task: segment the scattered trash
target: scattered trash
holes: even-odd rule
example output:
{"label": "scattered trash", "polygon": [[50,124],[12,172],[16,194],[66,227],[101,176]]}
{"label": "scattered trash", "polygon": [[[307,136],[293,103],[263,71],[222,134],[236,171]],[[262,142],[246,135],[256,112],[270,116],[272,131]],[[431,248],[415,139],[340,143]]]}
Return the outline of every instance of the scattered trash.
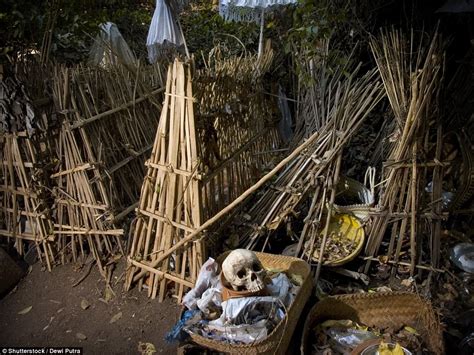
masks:
{"label": "scattered trash", "polygon": [[[328,230],[328,235],[323,256],[323,265],[330,266],[339,266],[355,258],[362,249],[365,238],[365,234],[361,223],[353,216],[346,214],[339,214],[332,217],[329,223]],[[312,247],[309,240],[305,246],[307,254],[311,254],[313,261],[319,261],[320,251],[323,238],[323,230],[319,236],[316,239]]]}
{"label": "scattered trash", "polygon": [[365,348],[360,354],[363,355],[403,355],[403,354],[407,355],[411,355],[413,353],[402,347],[397,343],[384,343],[383,341],[378,344],[371,345]]}
{"label": "scattered trash", "polygon": [[[445,210],[449,208],[455,196],[456,195],[452,192],[442,190],[441,193],[442,200],[442,204],[443,210]],[[429,193],[433,193],[433,181],[429,182],[425,188],[425,191]]]}
{"label": "scattered trash", "polygon": [[[408,351],[404,354],[444,354],[441,326],[430,303],[426,301],[416,294],[407,292],[391,292],[389,293],[363,293],[332,296],[326,297],[315,305],[308,314],[304,327],[302,339],[302,352],[316,354],[359,354],[376,354],[383,351]],[[382,342],[390,346],[379,347]]]}
{"label": "scattered trash", "polygon": [[[260,341],[266,338],[279,323],[285,320],[288,310],[300,289],[302,284],[302,277],[289,277],[283,272],[270,270],[266,270],[255,253],[244,249],[237,249],[228,254],[222,264],[222,271],[220,275],[217,262],[210,258],[202,267],[196,283],[196,287],[183,298],[183,302],[189,310],[185,311],[181,318],[166,338],[170,341],[183,338],[182,332],[198,335],[229,344],[248,344]],[[301,280],[299,284],[294,279]]]}
{"label": "scattered trash", "polygon": [[456,245],[451,249],[450,258],[453,263],[459,268],[469,273],[474,273],[474,243],[461,243]]}
{"label": "scattered trash", "polygon": [[395,354],[400,355],[413,353],[407,349],[410,349],[415,353],[425,350],[422,345],[423,341],[419,334],[414,328],[405,326],[397,330],[389,328],[382,329],[360,325],[350,320],[328,320],[316,326],[314,331],[316,342],[313,346],[313,354],[327,354],[329,350],[334,354],[387,354],[385,355]]}

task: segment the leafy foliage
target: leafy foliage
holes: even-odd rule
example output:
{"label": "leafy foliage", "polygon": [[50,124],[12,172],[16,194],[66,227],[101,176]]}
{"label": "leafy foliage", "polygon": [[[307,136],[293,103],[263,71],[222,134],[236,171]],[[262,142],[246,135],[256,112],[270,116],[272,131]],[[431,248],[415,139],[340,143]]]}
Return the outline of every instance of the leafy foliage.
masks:
{"label": "leafy foliage", "polygon": [[[8,54],[14,59],[20,54],[28,53],[41,50],[42,43],[45,32],[52,27],[51,46],[51,56],[54,60],[62,62],[77,62],[83,60],[87,54],[93,39],[99,31],[99,24],[107,21],[111,21],[116,23],[132,49],[141,49],[145,40],[147,27],[151,19],[153,6],[150,1],[116,0],[73,0],[69,1],[61,0],[38,1],[34,0],[3,0],[4,5],[0,14],[0,55]],[[53,21],[54,25],[49,27],[50,21]]]}

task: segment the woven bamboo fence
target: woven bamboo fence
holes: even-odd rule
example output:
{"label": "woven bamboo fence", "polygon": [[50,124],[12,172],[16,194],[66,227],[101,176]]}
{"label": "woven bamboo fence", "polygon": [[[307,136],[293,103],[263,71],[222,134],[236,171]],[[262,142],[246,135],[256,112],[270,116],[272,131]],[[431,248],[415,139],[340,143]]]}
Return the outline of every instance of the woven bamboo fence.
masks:
{"label": "woven bamboo fence", "polygon": [[[186,289],[193,286],[210,246],[204,236],[171,253],[171,247],[184,240],[232,200],[254,183],[261,173],[263,163],[268,161],[269,154],[259,154],[278,148],[279,140],[272,116],[272,102],[263,92],[263,75],[267,72],[272,60],[272,52],[268,50],[258,61],[253,57],[241,57],[222,60],[217,55],[210,57],[205,69],[193,71],[189,65],[177,61],[169,68],[164,105],[151,157],[147,163],[148,171],[142,187],[141,196],[133,233],[133,241],[128,259],[129,267],[125,286],[128,290],[137,281],[140,287],[147,285],[149,296],[163,300],[169,288],[174,287],[174,294],[180,301]],[[157,259],[169,250],[171,254],[162,260]]]}
{"label": "woven bamboo fence", "polygon": [[56,141],[57,167],[52,175],[56,214],[54,228],[61,262],[65,263],[71,254],[73,261],[91,252],[103,274],[103,262],[116,253],[123,253],[121,243],[124,232],[117,223],[135,208],[140,195],[140,189],[145,173],[144,162],[150,153],[161,107],[162,87],[161,71],[159,66],[130,69],[123,66],[115,66],[105,69],[80,66],[75,68],[57,67],[54,75],[53,94],[56,110],[61,117],[61,125]]}
{"label": "woven bamboo fence", "polygon": [[44,124],[35,111],[25,85],[15,77],[8,75],[0,81],[0,166],[0,236],[5,237],[12,241],[19,254],[23,255],[31,249],[37,247],[37,254],[50,271],[54,259],[53,236],[53,230],[48,201],[47,183],[48,179],[45,159],[51,152],[44,130]]}

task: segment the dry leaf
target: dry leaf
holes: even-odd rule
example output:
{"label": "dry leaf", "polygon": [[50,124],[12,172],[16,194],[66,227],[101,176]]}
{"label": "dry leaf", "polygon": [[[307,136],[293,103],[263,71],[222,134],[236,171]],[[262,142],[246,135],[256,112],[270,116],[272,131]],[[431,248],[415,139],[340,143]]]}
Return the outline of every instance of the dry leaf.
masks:
{"label": "dry leaf", "polygon": [[107,303],[113,299],[115,295],[115,294],[112,289],[109,285],[107,285],[104,292],[104,299],[106,303]]}
{"label": "dry leaf", "polygon": [[116,314],[111,318],[112,319],[108,322],[112,324],[113,323],[114,323],[119,320],[122,316],[122,312],[120,312]]}
{"label": "dry leaf", "polygon": [[87,338],[87,336],[82,333],[76,333],[76,337],[80,340],[86,340]]}
{"label": "dry leaf", "polygon": [[139,342],[138,349],[141,355],[151,355],[154,353],[156,353],[156,349],[153,343],[145,343]]}
{"label": "dry leaf", "polygon": [[90,307],[90,303],[87,300],[83,299],[81,301],[81,308],[84,310],[88,309]]}
{"label": "dry leaf", "polygon": [[410,333],[417,335],[418,335],[418,334],[417,330],[409,326],[405,326],[404,329]]}
{"label": "dry leaf", "polygon": [[19,315],[23,315],[29,313],[31,311],[32,307],[33,306],[29,306],[24,309],[18,312]]}

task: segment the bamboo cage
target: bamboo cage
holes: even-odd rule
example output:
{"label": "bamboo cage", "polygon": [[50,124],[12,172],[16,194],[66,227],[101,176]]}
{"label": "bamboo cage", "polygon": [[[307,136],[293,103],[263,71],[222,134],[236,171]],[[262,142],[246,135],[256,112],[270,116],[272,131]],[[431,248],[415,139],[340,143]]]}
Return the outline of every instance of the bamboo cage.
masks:
{"label": "bamboo cage", "polygon": [[[367,261],[365,271],[368,272],[372,260],[381,256],[396,267],[392,269],[392,276],[401,264],[409,265],[410,274],[414,274],[415,268],[433,270],[439,266],[441,231],[441,221],[444,217],[442,209],[442,177],[446,162],[441,161],[443,129],[439,119],[438,104],[439,90],[443,77],[444,60],[443,43],[437,32],[427,41],[416,38],[412,32],[410,39],[397,30],[382,31],[380,38],[371,40],[371,45],[393,112],[395,123],[387,144],[390,146],[389,158],[384,162],[378,210],[374,215],[366,250]],[[381,248],[383,240],[387,242],[387,248]]]}
{"label": "bamboo cage", "polygon": [[48,188],[47,157],[51,152],[47,136],[44,129],[46,123],[38,118],[24,84],[15,77],[8,76],[0,81],[0,100],[1,104],[0,119],[0,236],[5,237],[13,242],[18,253],[22,256],[36,247],[38,256],[44,263],[48,270],[51,270],[54,258],[53,230],[48,199]]}
{"label": "bamboo cage", "polygon": [[149,297],[158,297],[161,302],[171,287],[179,302],[185,291],[193,286],[210,247],[209,233],[170,254],[155,267],[149,266],[157,262],[161,254],[183,240],[256,181],[262,172],[264,164],[268,163],[271,153],[261,154],[278,148],[280,143],[273,116],[275,102],[263,93],[263,75],[267,72],[272,60],[272,52],[268,50],[258,61],[255,57],[238,57],[222,60],[217,53],[211,56],[204,69],[192,71],[191,65],[176,61],[168,70],[165,100],[151,157],[146,163],[148,171],[142,187],[141,196],[133,231],[133,241],[128,260],[129,265],[125,287],[129,290],[134,282],[139,282],[139,287],[147,286]]}
{"label": "bamboo cage", "polygon": [[149,67],[135,67],[115,66],[105,69],[80,66],[74,68],[56,67],[53,83],[53,93],[55,108],[60,116],[61,123],[55,145],[57,164],[52,176],[55,211],[54,232],[61,262],[65,262],[72,256],[73,262],[91,252],[100,270],[104,274],[103,265],[107,258],[117,253],[122,253],[123,229],[119,228],[119,222],[136,207],[140,194],[140,189],[145,173],[144,162],[150,153],[161,107],[162,87],[161,67],[156,65]]}
{"label": "bamboo cage", "polygon": [[[294,255],[310,260],[315,250],[315,244],[322,228],[329,222],[324,216],[330,216],[339,175],[343,151],[350,139],[357,134],[359,128],[383,96],[383,90],[377,70],[371,70],[364,74],[360,73],[360,67],[349,65],[345,67],[337,66],[329,70],[329,62],[315,58],[301,58],[303,71],[301,77],[299,104],[302,108],[299,112],[294,144],[301,145],[303,140],[316,133],[317,137],[311,145],[288,164],[271,185],[267,186],[259,196],[245,212],[248,222],[241,222],[245,218],[236,219],[237,224],[242,223],[239,227],[240,245],[248,249],[265,250],[273,245],[276,230],[294,215],[306,211],[302,206],[310,200],[307,213],[303,218],[304,224]],[[308,77],[313,78],[308,82],[302,80]],[[342,73],[351,73],[346,76]]]}

